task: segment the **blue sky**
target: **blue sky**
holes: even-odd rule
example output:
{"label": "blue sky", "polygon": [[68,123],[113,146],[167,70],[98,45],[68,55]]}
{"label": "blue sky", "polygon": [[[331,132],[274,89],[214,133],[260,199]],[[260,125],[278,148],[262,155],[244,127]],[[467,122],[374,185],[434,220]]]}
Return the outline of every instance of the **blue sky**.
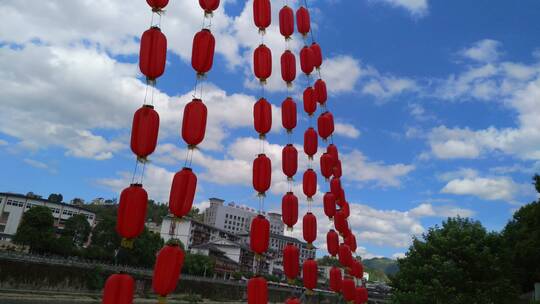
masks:
{"label": "blue sky", "polygon": [[[325,58],[321,72],[330,92],[329,104],[338,124],[335,140],[342,154],[347,196],[352,208],[351,223],[364,256],[398,256],[405,252],[413,235],[419,235],[448,216],[470,216],[480,220],[490,230],[501,230],[516,208],[537,198],[529,181],[540,166],[540,35],[540,2],[524,0],[517,3],[505,1],[348,0],[310,0],[313,25]],[[3,108],[0,112],[0,156],[3,160],[0,191],[48,193],[61,192],[66,200],[74,198],[117,197],[120,190],[128,184],[135,161],[128,144],[132,113],[142,104],[145,87],[137,66],[138,38],[149,24],[150,12],[144,1],[95,1],[87,3],[48,1],[7,1],[0,4],[0,15],[5,22],[0,31],[0,80],[3,84]],[[258,147],[250,110],[259,93],[251,72],[252,49],[261,41],[251,19],[251,1],[225,0],[214,16],[212,30],[218,43],[214,66],[203,89],[209,110],[208,136],[194,157],[194,168],[199,177],[196,205],[204,207],[211,196],[255,207],[257,200],[251,187],[250,166]],[[178,134],[183,106],[189,101],[195,80],[189,61],[193,34],[199,30],[203,14],[195,1],[172,0],[162,21],[162,31],[167,35],[170,50],[165,75],[158,80],[155,103],[161,118],[160,143],[146,171],[145,184],[151,198],[166,202],[172,175],[182,167],[186,149]],[[274,55],[274,73],[268,84],[268,99],[274,106],[274,128],[268,137],[267,151],[274,163],[273,184],[265,208],[279,211],[281,194],[286,190],[278,156],[287,139],[280,127],[278,106],[287,94],[280,78],[278,60],[285,44],[275,23],[282,1],[272,1],[274,21],[265,38]],[[308,122],[304,113],[292,139],[299,145]],[[329,187],[319,178],[319,193],[315,201],[315,212],[321,215],[320,194]],[[307,79],[298,75],[293,95],[298,99]],[[323,240],[329,224],[322,215],[319,219],[319,240]],[[297,35],[290,44],[296,52],[303,45]],[[301,169],[307,165],[304,155],[300,155]],[[296,9],[297,1],[288,1]],[[292,235],[301,236],[298,228]]]}

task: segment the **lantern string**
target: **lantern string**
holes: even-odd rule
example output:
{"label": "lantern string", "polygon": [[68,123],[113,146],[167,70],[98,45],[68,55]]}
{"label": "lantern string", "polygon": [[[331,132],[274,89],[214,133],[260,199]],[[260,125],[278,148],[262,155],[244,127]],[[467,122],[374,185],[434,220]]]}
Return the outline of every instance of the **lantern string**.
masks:
{"label": "lantern string", "polygon": [[131,184],[133,184],[135,180],[135,178],[137,171],[139,161],[136,158],[135,163],[135,165],[133,171],[131,182]]}
{"label": "lantern string", "polygon": [[144,183],[143,182],[143,180],[145,172],[146,162],[143,162],[142,165],[142,170],[140,178],[140,184]]}

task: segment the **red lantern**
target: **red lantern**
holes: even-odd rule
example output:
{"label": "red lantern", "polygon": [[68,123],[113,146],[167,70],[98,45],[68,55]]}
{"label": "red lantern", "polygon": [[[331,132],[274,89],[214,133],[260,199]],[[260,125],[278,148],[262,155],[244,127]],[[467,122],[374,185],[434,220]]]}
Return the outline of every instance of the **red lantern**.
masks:
{"label": "red lantern", "polygon": [[334,162],[333,171],[333,176],[339,178],[341,178],[342,174],[342,171],[341,160],[336,160],[338,161]]}
{"label": "red lantern", "polygon": [[159,11],[166,7],[169,1],[170,0],[146,0],[147,4],[155,11]]}
{"label": "red lantern", "polygon": [[298,248],[294,245],[292,243],[288,243],[283,250],[283,267],[285,275],[290,282],[294,281],[297,277],[299,273],[299,262],[300,252]]}
{"label": "red lantern", "polygon": [[285,304],[301,304],[301,302],[298,298],[292,297],[287,299],[286,298]]}
{"label": "red lantern", "polygon": [[342,279],[342,275],[341,271],[338,267],[334,266],[330,269],[329,278],[329,285],[331,290],[335,292],[339,292],[341,291]]}
{"label": "red lantern", "polygon": [[333,172],[334,162],[334,158],[329,154],[325,152],[321,155],[320,160],[320,165],[321,173],[326,179],[330,178]]}
{"label": "red lantern", "polygon": [[350,207],[347,201],[341,201],[340,210],[347,219],[350,215]]}
{"label": "red lantern", "polygon": [[206,127],[207,119],[207,108],[201,100],[195,98],[185,106],[183,115],[182,128],[181,132],[183,140],[191,147],[195,147],[202,142],[205,136]]}
{"label": "red lantern", "polygon": [[[140,235],[143,231],[145,226],[148,196],[141,184],[132,184],[131,186],[123,190],[120,197],[116,227],[116,231],[126,240],[130,240]],[[126,247],[132,247],[132,241],[127,241],[127,243],[122,244]]]}
{"label": "red lantern", "polygon": [[[343,188],[341,188],[339,197],[337,198],[336,199],[336,203],[340,208],[343,207],[343,202],[346,202],[345,192]],[[346,218],[348,218],[349,214],[350,213],[346,213]]]}
{"label": "red lantern", "polygon": [[342,187],[341,186],[341,182],[339,178],[335,177],[333,177],[330,181],[330,188],[332,193],[338,198],[340,197]]}
{"label": "red lantern", "polygon": [[132,304],[134,295],[135,286],[135,282],[131,276],[126,274],[112,274],[107,280],[104,287],[103,294],[102,304]]}
{"label": "red lantern", "polygon": [[348,224],[347,220],[345,216],[342,211],[337,211],[334,216],[334,223],[336,230],[342,234],[348,229]]}
{"label": "red lantern", "polygon": [[272,54],[270,48],[263,44],[262,44],[254,50],[254,74],[261,82],[265,82],[267,78],[271,77],[272,69]]}
{"label": "red lantern", "polygon": [[248,304],[268,304],[268,290],[267,283],[265,279],[261,277],[254,277],[249,280],[247,285],[248,293]]}
{"label": "red lantern", "polygon": [[310,19],[309,12],[305,7],[301,6],[297,11],[296,14],[297,28],[299,33],[303,34],[301,35],[306,35],[310,30]]}
{"label": "red lantern", "polygon": [[310,168],[305,171],[303,177],[303,191],[307,198],[310,199],[316,194],[317,186],[317,176],[314,170]]}
{"label": "red lantern", "polygon": [[317,153],[318,145],[318,139],[317,132],[311,127],[306,130],[306,131],[304,135],[304,152],[311,158]]}
{"label": "red lantern", "polygon": [[308,75],[311,74],[314,68],[314,64],[313,53],[310,47],[306,46],[304,46],[300,52],[300,58],[301,68],[304,73]]}
{"label": "red lantern", "polygon": [[270,0],[254,0],[253,5],[253,10],[254,24],[258,27],[260,31],[264,31],[271,23],[271,4]]}
{"label": "red lantern", "polygon": [[261,255],[268,250],[269,242],[270,224],[268,220],[264,216],[259,214],[258,216],[254,217],[251,224],[250,235],[250,246],[251,250],[257,254]]}
{"label": "red lantern", "polygon": [[340,263],[343,267],[350,267],[352,264],[353,260],[351,251],[348,245],[341,243],[339,247],[338,255],[338,259]]}
{"label": "red lantern", "polygon": [[367,303],[369,298],[367,289],[364,287],[357,287],[356,290],[356,303],[363,304]]}
{"label": "red lantern", "polygon": [[333,144],[329,144],[327,148],[327,153],[331,154],[337,162],[338,159],[339,161],[339,153],[337,147]]}
{"label": "red lantern", "polygon": [[281,59],[281,72],[282,78],[289,86],[293,82],[296,77],[296,62],[295,55],[289,50],[287,50],[282,54]]}
{"label": "red lantern", "polygon": [[200,7],[204,10],[206,14],[210,14],[219,7],[220,1],[221,0],[199,0]]}
{"label": "red lantern", "polygon": [[352,232],[348,224],[348,221],[346,222],[347,224],[345,228],[345,229],[342,234],[343,238],[345,238],[349,236]]}
{"label": "red lantern", "polygon": [[282,103],[281,108],[282,118],[282,122],[283,128],[285,128],[288,132],[292,132],[292,130],[296,127],[297,123],[297,109],[296,104],[292,98],[288,96]]}
{"label": "red lantern", "polygon": [[315,67],[320,68],[320,67],[322,64],[323,59],[321,47],[315,42],[314,41],[310,47],[313,53],[314,57],[314,63]]}
{"label": "red lantern", "polygon": [[349,278],[344,278],[342,281],[342,293],[344,298],[347,302],[354,301],[356,297],[356,291],[355,284],[353,280]]}
{"label": "red lantern", "polygon": [[317,121],[318,126],[318,130],[319,136],[325,140],[333,134],[334,130],[334,122],[333,115],[329,112],[325,112],[320,115]]}
{"label": "red lantern", "polygon": [[181,171],[176,173],[173,179],[171,187],[169,202],[169,208],[171,213],[178,217],[182,217],[188,214],[191,210],[196,191],[197,183],[197,177],[193,172],[191,168],[184,167]]}
{"label": "red lantern", "polygon": [[[162,298],[173,292],[176,288],[184,261],[184,253],[178,245],[166,245],[158,252],[154,268],[152,283],[153,291]],[[161,298],[160,303],[164,302]]]}
{"label": "red lantern", "polygon": [[192,55],[191,62],[193,68],[199,75],[203,75],[212,69],[215,46],[215,39],[209,29],[203,29],[195,35],[193,41]]}
{"label": "red lantern", "polygon": [[280,10],[279,15],[279,22],[280,32],[284,37],[288,39],[294,32],[294,13],[292,9],[288,6],[286,5]]}
{"label": "red lantern", "polygon": [[317,232],[317,221],[315,216],[310,212],[309,212],[304,215],[303,220],[303,236],[304,240],[308,243],[308,248],[312,248],[312,243],[316,240]]}
{"label": "red lantern", "polygon": [[153,80],[161,76],[164,72],[166,60],[167,46],[167,41],[166,36],[162,33],[158,27],[152,27],[145,31],[141,37],[139,59],[139,67],[141,71],[148,79]]}
{"label": "red lantern", "polygon": [[308,289],[308,290],[312,290],[316,288],[317,286],[318,269],[316,261],[312,259],[309,259],[303,262],[303,279],[304,287]]}
{"label": "red lantern", "polygon": [[296,148],[292,144],[288,144],[283,148],[282,153],[282,170],[285,175],[290,179],[296,174],[298,166],[298,152]]}
{"label": "red lantern", "polygon": [[317,98],[315,90],[311,87],[308,87],[304,90],[303,95],[303,100],[304,110],[307,114],[311,116],[316,111],[317,107]]}
{"label": "red lantern", "polygon": [[254,117],[254,127],[256,131],[260,134],[260,137],[264,137],[264,135],[270,131],[272,126],[272,108],[270,103],[264,98],[260,98],[254,105],[254,111],[253,109]]}
{"label": "red lantern", "polygon": [[357,248],[357,244],[355,235],[351,233],[344,239],[345,244],[347,244],[350,248],[352,252],[355,252]]}
{"label": "red lantern", "polygon": [[323,202],[324,212],[327,217],[331,220],[332,220],[336,212],[336,207],[335,198],[334,194],[330,192],[326,192],[323,198]]}
{"label": "red lantern", "polygon": [[363,265],[357,260],[355,259],[354,258],[349,271],[349,274],[354,277],[359,279],[363,278]]}
{"label": "red lantern", "polygon": [[159,116],[158,114],[151,105],[144,105],[135,112],[133,120],[131,138],[131,149],[135,155],[136,154],[139,159],[146,159],[147,156],[154,152],[157,142],[159,127]]}
{"label": "red lantern", "polygon": [[298,220],[298,198],[291,192],[289,192],[283,196],[282,201],[282,220],[285,225],[287,225],[288,229],[291,230]]}
{"label": "red lantern", "polygon": [[315,82],[314,87],[317,97],[317,101],[321,104],[325,104],[327,100],[327,89],[325,81],[321,79],[319,79]]}
{"label": "red lantern", "polygon": [[339,248],[339,236],[336,232],[336,231],[332,229],[328,231],[327,236],[327,250],[330,255],[334,257],[338,254]]}
{"label": "red lantern", "polygon": [[257,158],[253,161],[253,176],[252,180],[254,189],[262,196],[270,187],[271,181],[271,160],[264,154],[259,154]]}

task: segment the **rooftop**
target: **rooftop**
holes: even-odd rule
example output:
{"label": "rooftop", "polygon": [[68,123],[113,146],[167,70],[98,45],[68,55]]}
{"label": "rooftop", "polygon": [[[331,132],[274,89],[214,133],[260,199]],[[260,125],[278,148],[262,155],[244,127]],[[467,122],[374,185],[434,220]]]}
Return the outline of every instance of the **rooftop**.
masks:
{"label": "rooftop", "polygon": [[92,213],[94,214],[94,212],[88,209],[84,208],[74,205],[62,202],[58,203],[59,202],[53,202],[46,199],[33,197],[28,196],[23,194],[6,192],[0,192],[0,196],[12,197],[17,198],[28,199],[30,200],[43,202],[49,204],[54,204],[66,206],[76,209],[77,209]]}

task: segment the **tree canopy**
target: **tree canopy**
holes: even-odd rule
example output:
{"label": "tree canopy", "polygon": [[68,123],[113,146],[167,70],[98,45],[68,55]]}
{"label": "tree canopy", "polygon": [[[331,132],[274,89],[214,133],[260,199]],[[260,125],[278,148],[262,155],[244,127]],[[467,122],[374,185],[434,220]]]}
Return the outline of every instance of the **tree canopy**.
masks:
{"label": "tree canopy", "polygon": [[14,242],[20,244],[30,246],[30,251],[32,252],[43,253],[49,251],[52,243],[55,237],[54,226],[54,220],[51,209],[44,206],[34,206],[24,213],[21,222],[13,239]]}
{"label": "tree canopy", "polygon": [[74,215],[67,220],[66,220],[62,234],[68,238],[72,240],[73,245],[78,247],[82,247],[88,240],[89,235],[91,231],[91,227],[86,217],[82,214]]}

